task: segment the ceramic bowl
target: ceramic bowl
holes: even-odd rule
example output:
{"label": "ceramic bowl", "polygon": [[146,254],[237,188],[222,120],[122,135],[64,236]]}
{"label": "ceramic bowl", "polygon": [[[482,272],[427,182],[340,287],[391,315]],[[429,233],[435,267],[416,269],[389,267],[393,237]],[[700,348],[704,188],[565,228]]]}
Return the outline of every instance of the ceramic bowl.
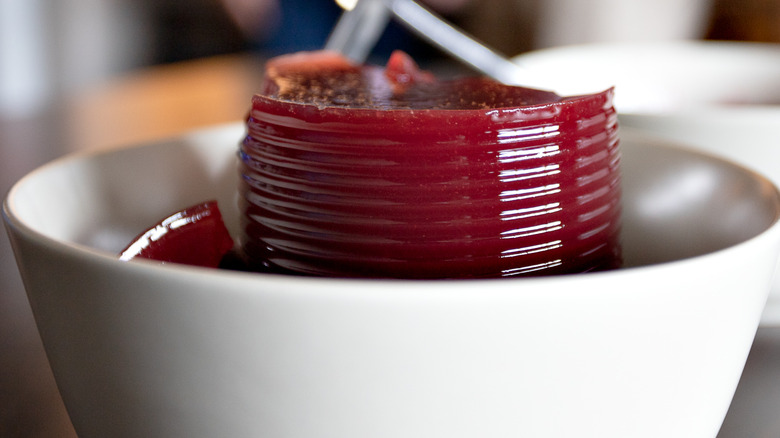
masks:
{"label": "ceramic bowl", "polygon": [[[648,43],[606,43],[559,47],[527,53],[514,59],[551,88],[577,93],[600,89],[607,84],[616,86],[615,105],[620,114],[621,125],[722,157],[756,170],[770,178],[776,184],[780,183],[780,44],[704,41],[669,41]],[[762,326],[780,326],[780,277],[777,279],[762,318]],[[562,74],[576,68],[578,75]]]}
{"label": "ceramic bowl", "polygon": [[620,113],[655,113],[717,105],[739,106],[752,105],[780,105],[780,44],[682,40],[680,41],[599,43],[563,46],[533,51],[517,56],[513,60],[528,70],[533,85],[554,90],[566,96],[594,92],[612,86],[616,87],[615,106]]}
{"label": "ceramic bowl", "polygon": [[14,186],[4,202],[3,214],[44,345],[69,414],[80,437],[404,437],[660,437],[711,438],[716,435],[740,377],[768,293],[780,245],[780,196],[768,179],[725,161],[623,132],[624,227],[622,237],[627,266],[614,271],[549,277],[482,280],[354,280],[245,273],[148,262],[119,262],[115,255],[131,238],[172,211],[213,197],[219,201],[231,230],[236,233],[236,149],[244,127],[231,125],[157,144],[63,158],[31,173]]}

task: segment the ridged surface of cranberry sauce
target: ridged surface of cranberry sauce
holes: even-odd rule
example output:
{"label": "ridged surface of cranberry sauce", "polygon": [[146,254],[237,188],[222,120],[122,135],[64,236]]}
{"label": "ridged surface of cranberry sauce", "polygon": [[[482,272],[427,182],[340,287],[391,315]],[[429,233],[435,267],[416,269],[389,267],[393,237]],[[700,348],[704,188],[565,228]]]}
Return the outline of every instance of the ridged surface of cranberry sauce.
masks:
{"label": "ridged surface of cranberry sauce", "polygon": [[330,276],[418,278],[477,278],[586,272],[614,268],[620,262],[620,159],[616,114],[612,104],[612,90],[586,96],[563,98],[548,92],[501,85],[487,79],[475,78],[440,81],[421,71],[403,54],[394,54],[386,68],[356,66],[335,55],[319,52],[288,56],[269,62],[262,94],[255,95],[247,122],[248,133],[241,147],[242,199],[243,216],[241,248],[253,269]]}

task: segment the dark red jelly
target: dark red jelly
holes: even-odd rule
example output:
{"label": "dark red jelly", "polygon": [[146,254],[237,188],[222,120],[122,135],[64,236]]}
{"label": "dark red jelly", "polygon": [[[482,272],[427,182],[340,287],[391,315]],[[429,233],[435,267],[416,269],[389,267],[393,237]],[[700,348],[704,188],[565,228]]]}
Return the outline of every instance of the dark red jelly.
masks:
{"label": "dark red jelly", "polygon": [[225,257],[234,248],[234,243],[224,223],[216,201],[211,200],[184,209],[169,216],[135,238],[120,254],[120,259],[125,261],[138,258],[197,266],[218,268]]}
{"label": "dark red jelly", "polygon": [[593,95],[563,98],[549,92],[508,86],[481,77],[442,82],[417,69],[404,54],[395,54],[386,68],[353,65],[336,55],[317,52],[282,57],[269,62],[262,94],[254,96],[241,153],[243,221],[240,247],[250,267],[314,275],[413,278],[477,278],[585,272],[613,268],[619,264],[620,194],[619,147],[612,89]]}

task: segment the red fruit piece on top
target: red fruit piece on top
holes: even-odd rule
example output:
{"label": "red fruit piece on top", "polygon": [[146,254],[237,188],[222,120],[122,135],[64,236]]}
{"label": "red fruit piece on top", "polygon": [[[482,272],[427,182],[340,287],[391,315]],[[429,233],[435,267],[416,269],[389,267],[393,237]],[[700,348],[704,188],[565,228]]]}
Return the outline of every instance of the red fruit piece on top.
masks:
{"label": "red fruit piece on top", "polygon": [[385,77],[395,86],[404,87],[416,83],[431,83],[436,81],[435,76],[430,72],[420,69],[417,63],[409,55],[402,51],[396,50],[391,55],[385,67]]}
{"label": "red fruit piece on top", "polygon": [[120,253],[120,260],[129,260],[137,258],[142,258],[160,261],[206,267],[217,268],[224,256],[233,249],[234,243],[225,225],[216,201],[212,200],[186,208],[162,220],[154,226],[141,234]]}

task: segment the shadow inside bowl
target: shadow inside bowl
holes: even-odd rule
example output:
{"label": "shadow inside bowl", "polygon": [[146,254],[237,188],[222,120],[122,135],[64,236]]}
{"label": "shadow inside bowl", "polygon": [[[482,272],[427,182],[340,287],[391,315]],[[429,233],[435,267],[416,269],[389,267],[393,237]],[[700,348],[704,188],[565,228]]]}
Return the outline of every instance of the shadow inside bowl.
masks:
{"label": "shadow inside bowl", "polygon": [[778,219],[777,190],[767,179],[747,169],[715,157],[685,150],[634,134],[624,136],[622,170],[624,175],[623,212],[624,227],[622,236],[625,267],[638,266],[666,262],[705,254],[734,245],[751,238],[772,225]]}

